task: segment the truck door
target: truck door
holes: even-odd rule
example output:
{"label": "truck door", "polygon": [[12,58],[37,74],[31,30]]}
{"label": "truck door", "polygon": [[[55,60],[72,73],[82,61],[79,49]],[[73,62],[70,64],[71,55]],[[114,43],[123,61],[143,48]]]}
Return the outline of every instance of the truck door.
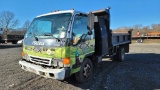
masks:
{"label": "truck door", "polygon": [[94,42],[93,38],[94,39],[93,35],[88,35],[87,22],[87,17],[86,15],[76,14],[74,18],[74,20],[72,28],[72,37],[73,43],[71,47],[71,59],[72,57],[73,61],[76,61],[75,64],[76,64],[77,60],[78,61],[82,62],[84,57],[89,53],[94,51]]}

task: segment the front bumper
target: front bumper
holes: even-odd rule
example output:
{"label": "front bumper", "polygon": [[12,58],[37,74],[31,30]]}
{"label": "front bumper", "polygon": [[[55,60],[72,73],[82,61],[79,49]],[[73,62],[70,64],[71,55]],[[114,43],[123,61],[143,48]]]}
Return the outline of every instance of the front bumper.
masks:
{"label": "front bumper", "polygon": [[63,80],[67,77],[68,77],[70,70],[64,68],[60,69],[55,69],[45,68],[41,66],[30,63],[23,60],[20,60],[19,63],[22,69],[26,70],[27,71],[35,73],[44,77],[55,79],[59,80]]}

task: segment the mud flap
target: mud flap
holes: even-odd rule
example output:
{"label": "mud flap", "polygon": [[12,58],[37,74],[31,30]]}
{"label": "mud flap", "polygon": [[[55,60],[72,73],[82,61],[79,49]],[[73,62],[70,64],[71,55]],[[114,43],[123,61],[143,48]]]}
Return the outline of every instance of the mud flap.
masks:
{"label": "mud flap", "polygon": [[97,59],[99,64],[102,60],[102,56],[98,56]]}

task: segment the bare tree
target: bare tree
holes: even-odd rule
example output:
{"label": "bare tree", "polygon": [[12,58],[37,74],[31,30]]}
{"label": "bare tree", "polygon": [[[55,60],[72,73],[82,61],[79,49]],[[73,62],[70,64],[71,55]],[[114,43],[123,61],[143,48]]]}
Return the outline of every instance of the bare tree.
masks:
{"label": "bare tree", "polygon": [[0,12],[0,27],[6,29],[7,30],[15,28],[19,23],[19,20],[14,18],[16,17],[15,16],[13,12],[7,11],[2,11],[4,12]]}
{"label": "bare tree", "polygon": [[31,23],[28,19],[23,25],[23,29],[27,30],[29,27]]}
{"label": "bare tree", "polygon": [[142,26],[141,24],[137,24],[133,26],[133,29],[138,30],[139,30],[143,27]]}
{"label": "bare tree", "polygon": [[151,26],[153,31],[158,32],[160,31],[160,24],[152,24]]}
{"label": "bare tree", "polygon": [[[143,26],[142,30],[141,28],[141,33],[146,34],[151,31],[149,26]],[[152,31],[153,31],[153,30],[152,29]]]}

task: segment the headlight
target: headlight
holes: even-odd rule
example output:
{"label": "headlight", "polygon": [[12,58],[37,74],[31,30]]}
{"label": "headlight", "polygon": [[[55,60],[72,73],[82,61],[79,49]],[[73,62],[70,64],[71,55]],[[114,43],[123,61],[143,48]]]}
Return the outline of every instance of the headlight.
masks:
{"label": "headlight", "polygon": [[51,64],[55,67],[64,67],[64,63],[63,63],[62,59],[52,59],[52,60]]}
{"label": "headlight", "polygon": [[59,61],[58,64],[59,67],[64,67],[63,62],[61,61]]}

